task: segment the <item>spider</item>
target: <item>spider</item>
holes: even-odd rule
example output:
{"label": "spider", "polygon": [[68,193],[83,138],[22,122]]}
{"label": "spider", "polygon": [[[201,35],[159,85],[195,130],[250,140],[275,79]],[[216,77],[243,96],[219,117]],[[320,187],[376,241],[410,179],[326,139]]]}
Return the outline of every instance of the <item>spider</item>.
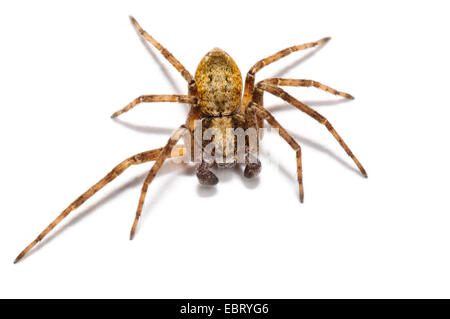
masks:
{"label": "spider", "polygon": [[[188,95],[142,95],[111,116],[114,118],[144,102],[176,102],[190,105],[186,123],[180,126],[172,135],[164,147],[136,154],[121,162],[104,177],[74,201],[31,242],[17,257],[14,262],[16,263],[52,230],[57,225],[75,209],[131,166],[151,161],[155,161],[143,184],[134,221],[130,233],[130,239],[133,238],[141,213],[148,188],[166,159],[175,156],[181,156],[191,151],[188,159],[192,161],[192,155],[199,144],[202,152],[206,147],[205,142],[194,137],[194,132],[199,122],[202,126],[202,133],[206,129],[215,129],[224,134],[229,142],[229,130],[238,128],[260,130],[265,120],[272,127],[278,130],[279,135],[287,142],[296,154],[296,159],[300,201],[303,202],[304,195],[302,173],[301,147],[278,122],[263,104],[263,93],[267,92],[285,101],[325,126],[355,163],[364,177],[367,177],[366,171],[337,132],[326,118],[308,106],[296,99],[280,87],[285,86],[312,87],[353,100],[351,95],[337,90],[313,80],[276,78],[265,79],[255,84],[255,74],[264,67],[294,52],[314,47],[327,42],[331,38],[324,38],[317,41],[289,47],[259,61],[251,67],[246,76],[244,86],[240,71],[233,59],[223,50],[216,48],[205,55],[199,64],[194,78],[189,72],[172,54],[143,29],[134,18],[130,17],[132,24],[140,35],[154,46],[178,71],[188,83]],[[213,144],[217,150],[226,143],[226,148],[220,155],[227,155],[227,161],[207,160],[201,156],[196,173],[200,184],[213,185],[218,182],[218,177],[210,170],[213,166],[231,167],[238,163],[237,155],[228,156],[230,152],[234,152],[237,147],[237,137],[231,137],[231,143],[224,142],[223,136],[213,138]],[[245,165],[244,175],[249,178],[259,175],[261,164],[257,157],[260,136],[258,134],[256,146],[250,144],[248,136],[245,140]],[[185,147],[176,145],[186,131],[189,137],[185,142]]]}

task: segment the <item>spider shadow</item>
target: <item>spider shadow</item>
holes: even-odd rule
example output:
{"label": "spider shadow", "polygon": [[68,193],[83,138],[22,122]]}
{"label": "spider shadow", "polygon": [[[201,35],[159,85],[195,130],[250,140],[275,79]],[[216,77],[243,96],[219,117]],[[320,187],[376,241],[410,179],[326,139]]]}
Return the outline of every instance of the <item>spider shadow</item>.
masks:
{"label": "spider shadow", "polygon": [[[325,154],[329,157],[336,161],[341,165],[352,172],[360,176],[361,174],[359,170],[346,161],[341,157],[337,155],[332,151],[328,148],[310,139],[296,133],[288,132],[301,146],[305,145]],[[280,169],[286,177],[291,178],[290,171],[281,165],[278,165]],[[265,155],[269,156],[268,154]]]}
{"label": "spider shadow", "polygon": [[[158,204],[165,194],[170,193],[170,185],[175,181],[175,177],[166,180],[163,184],[159,185],[156,192],[149,192],[148,195],[150,195],[145,204],[142,210],[139,224],[136,230],[135,235],[137,235],[142,227],[146,224],[145,221],[150,215],[150,213],[155,211],[154,206]],[[165,174],[173,172],[183,166],[182,173],[184,175],[191,175],[195,167],[191,165],[187,165],[179,163],[178,164],[172,161],[166,161],[158,174],[159,177],[161,173]]]}
{"label": "spider shadow", "polygon": [[[306,145],[315,149],[327,155],[339,163],[346,168],[359,175],[360,171],[341,158],[328,148],[310,139],[296,133],[292,133],[290,130],[290,135],[299,142],[300,145]],[[305,101],[304,103],[309,105],[320,106],[327,106],[350,102],[351,100],[343,98],[343,99],[332,100],[310,101]],[[294,109],[291,105],[287,104],[280,104],[276,105],[267,107],[270,112],[288,111]]]}
{"label": "spider shadow", "polygon": [[[55,238],[68,229],[78,223],[96,210],[128,189],[135,188],[143,183],[144,180],[147,175],[147,171],[134,177],[133,179],[118,187],[117,187],[109,193],[89,206],[84,209],[77,212],[75,216],[65,223],[55,231],[47,236],[25,256],[24,256],[23,260],[31,256],[42,248],[48,244]],[[165,175],[170,173],[174,171],[179,165],[169,162],[172,165],[164,165],[158,174],[158,176]],[[151,204],[147,205],[143,211],[144,214],[149,210]],[[154,195],[153,198],[158,198],[158,195]]]}
{"label": "spider shadow", "polygon": [[244,186],[248,189],[254,189],[258,186],[260,182],[260,178],[259,175],[255,176],[256,177],[249,178],[245,177],[243,169],[246,165],[244,164],[239,164],[241,165],[236,165],[235,170],[239,175],[240,176]]}
{"label": "spider shadow", "polygon": [[[353,101],[353,100],[348,99],[344,98],[337,98],[339,99],[315,100],[310,100],[300,101],[303,103],[309,106],[316,107],[325,107],[332,106],[349,103]],[[286,103],[281,103],[283,104],[279,104],[268,106],[267,105],[266,109],[271,112],[275,112],[286,111],[295,109],[295,107],[291,105]]]}
{"label": "spider shadow", "polygon": [[[197,190],[197,195],[202,198],[206,198],[214,196],[216,193],[217,195],[217,186],[215,185],[211,186],[207,185],[203,185],[199,183],[198,182],[196,192]],[[220,181],[219,182],[220,184]]]}
{"label": "spider shadow", "polygon": [[328,148],[312,140],[297,134],[291,134],[299,143],[300,144],[306,145],[327,155],[336,161],[344,167],[351,171],[359,176],[361,175],[360,171],[356,168],[343,159]]}
{"label": "spider shadow", "polygon": [[248,189],[251,190],[257,188],[257,187],[260,183],[260,175],[250,178],[245,177],[242,173],[243,178],[242,178],[244,186]]}
{"label": "spider shadow", "polygon": [[[211,171],[217,176],[219,180],[219,184],[228,182],[233,179],[233,176],[239,169],[237,164],[234,168],[216,168],[218,167],[211,168]],[[197,189],[197,193],[199,197],[205,198],[213,196],[217,193],[217,185],[203,185],[199,183],[198,182]]]}
{"label": "spider shadow", "polygon": [[169,135],[173,133],[175,129],[171,128],[159,127],[143,125],[139,125],[130,123],[122,120],[118,118],[113,118],[112,120],[120,125],[124,127],[141,133],[152,134],[164,134]]}

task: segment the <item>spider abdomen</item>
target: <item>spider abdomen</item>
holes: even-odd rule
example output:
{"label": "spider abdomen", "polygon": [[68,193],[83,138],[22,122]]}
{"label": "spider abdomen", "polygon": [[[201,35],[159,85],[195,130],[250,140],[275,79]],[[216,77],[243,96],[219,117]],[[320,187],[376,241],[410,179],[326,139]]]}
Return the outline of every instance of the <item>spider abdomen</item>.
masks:
{"label": "spider abdomen", "polygon": [[198,96],[198,104],[203,114],[209,116],[220,116],[233,114],[240,106],[242,87],[243,89],[241,72],[234,61],[227,53],[220,49],[216,48],[205,55],[199,64],[195,76],[195,80],[197,84]]}
{"label": "spider abdomen", "polygon": [[245,126],[245,121],[242,115],[238,114],[233,114],[233,115],[217,117],[207,117],[197,122],[201,127],[202,134],[197,135],[196,143],[203,151],[203,159],[209,162],[213,161],[220,165],[221,164],[234,164],[239,161],[239,155],[243,156],[245,148],[245,134],[242,128]]}

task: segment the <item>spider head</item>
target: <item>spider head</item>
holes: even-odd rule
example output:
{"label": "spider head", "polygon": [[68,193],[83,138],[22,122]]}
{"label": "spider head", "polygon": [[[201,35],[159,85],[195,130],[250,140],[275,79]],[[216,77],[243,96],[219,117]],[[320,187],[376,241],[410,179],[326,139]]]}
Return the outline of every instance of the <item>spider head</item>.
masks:
{"label": "spider head", "polygon": [[208,116],[221,116],[233,114],[239,108],[240,104],[242,88],[242,79],[241,72],[232,58],[223,50],[216,48],[206,54],[199,64],[195,74],[195,79],[197,84],[199,104],[202,112]]}

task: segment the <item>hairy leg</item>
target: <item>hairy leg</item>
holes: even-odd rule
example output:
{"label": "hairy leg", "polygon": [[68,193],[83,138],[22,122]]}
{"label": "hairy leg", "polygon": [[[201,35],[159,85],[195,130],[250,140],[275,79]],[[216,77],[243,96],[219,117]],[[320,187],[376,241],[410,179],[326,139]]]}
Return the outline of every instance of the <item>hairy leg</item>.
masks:
{"label": "hairy leg", "polygon": [[174,132],[170,138],[167,143],[162,149],[159,154],[154,164],[148,174],[143,184],[136,214],[130,234],[130,239],[133,238],[142,210],[145,198],[149,185],[153,180],[157,173],[160,169],[165,160],[171,156],[172,151],[176,144],[182,136],[187,130],[183,124]]}
{"label": "hairy leg", "polygon": [[258,84],[258,88],[268,92],[284,100],[298,109],[307,114],[316,120],[320,123],[324,125],[335,138],[346,152],[350,156],[357,166],[361,172],[364,177],[367,177],[367,173],[361,164],[351,151],[350,149],[340,136],[335,130],[329,121],[323,116],[305,104],[299,101],[280,88],[269,84],[263,83]]}
{"label": "hairy leg", "polygon": [[134,18],[130,16],[130,20],[138,32],[148,41],[156,48],[160,51],[163,56],[178,70],[187,82],[188,82],[189,86],[195,86],[195,80],[186,68],[165,48],[150,35],[144,30],[142,28],[139,24]]}
{"label": "hairy leg", "polygon": [[242,105],[243,105],[242,113],[245,114],[245,108],[252,99],[252,95],[254,90],[255,82],[255,74],[264,67],[290,54],[290,53],[305,49],[314,47],[320,44],[327,42],[331,38],[327,37],[317,41],[299,45],[293,46],[280,51],[272,55],[257,62],[248,72],[246,77],[244,89],[244,93]]}
{"label": "hairy leg", "polygon": [[144,95],[135,99],[127,105],[122,109],[115,112],[115,113],[110,116],[114,118],[128,111],[133,108],[137,105],[144,102],[174,102],[183,103],[194,104],[198,101],[195,97],[187,95]]}
{"label": "hairy leg", "polygon": [[[134,155],[123,161],[115,167],[103,178],[75,200],[53,221],[39,234],[37,238],[30,243],[17,257],[13,263],[17,262],[40,241],[72,211],[76,209],[92,196],[122,173],[130,166],[156,160],[162,151],[164,149],[161,148],[144,152]],[[181,147],[178,153],[181,156],[185,150]]]}
{"label": "hairy leg", "polygon": [[352,95],[344,92],[338,91],[330,87],[319,82],[313,80],[299,79],[294,79],[274,78],[270,78],[259,82],[257,86],[261,83],[280,86],[289,86],[314,87],[332,94],[337,95],[344,97],[348,99],[355,99]]}
{"label": "hairy leg", "polygon": [[[165,58],[179,71],[188,84],[189,96],[197,96],[197,86],[195,80],[186,68],[165,48],[143,29],[136,20],[131,16],[130,19],[137,31],[148,41],[156,48],[160,51]],[[201,112],[198,106],[194,103],[188,102],[192,104],[191,105],[186,123],[187,128],[192,131],[194,130],[194,126],[195,120],[198,120],[201,116]],[[191,138],[191,154],[194,154],[193,144],[194,144]]]}
{"label": "hairy leg", "polygon": [[[253,94],[252,101],[259,105],[259,106],[264,107],[264,100],[263,91],[258,89],[254,89]],[[256,114],[256,118],[257,126],[258,130],[264,127],[264,118],[261,117]],[[246,111],[247,116],[253,117],[252,116],[248,111],[247,113]],[[263,137],[262,134],[263,131],[261,129],[261,132],[259,136],[261,138]]]}
{"label": "hairy leg", "polygon": [[[246,136],[245,157],[245,161],[246,165],[244,171],[244,176],[248,178],[256,177],[260,173],[261,169],[261,163],[258,158],[259,152],[259,144],[262,137],[262,130],[260,130],[263,126],[264,117],[257,113],[256,108],[247,108],[245,115],[245,129],[253,128],[256,129],[256,140],[251,140],[249,136]],[[262,90],[258,96],[254,96],[254,100],[257,105],[263,107]]]}
{"label": "hairy leg", "polygon": [[269,111],[253,102],[251,102],[248,106],[251,110],[253,107],[256,111],[256,113],[266,120],[272,127],[278,129],[280,135],[291,147],[296,153],[297,167],[297,175],[299,186],[299,197],[301,202],[303,202],[304,196],[303,184],[302,171],[301,148],[300,146],[281,125],[280,125]]}

